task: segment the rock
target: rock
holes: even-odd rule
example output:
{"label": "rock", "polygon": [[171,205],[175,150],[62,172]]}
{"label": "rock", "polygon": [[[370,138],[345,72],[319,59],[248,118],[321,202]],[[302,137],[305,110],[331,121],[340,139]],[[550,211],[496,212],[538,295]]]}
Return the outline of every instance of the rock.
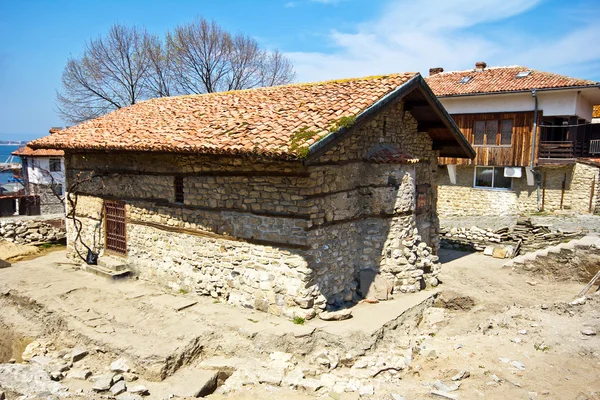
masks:
{"label": "rock", "polygon": [[598,333],[596,331],[589,329],[584,329],[586,330],[582,330],[581,333],[586,336],[594,336]]}
{"label": "rock", "polygon": [[493,254],[491,255],[495,258],[499,258],[502,259],[506,258],[508,252],[506,248],[502,247],[498,247],[493,250]]}
{"label": "rock", "polygon": [[495,250],[494,246],[486,246],[483,252],[484,255],[489,256],[493,256],[494,248]]}
{"label": "rock", "polygon": [[5,268],[11,267],[11,263],[8,262],[1,259],[0,260],[0,269]]}
{"label": "rock", "polygon": [[406,400],[404,396],[399,395],[395,393],[391,393],[391,396],[393,400]]}
{"label": "rock", "polygon": [[86,356],[88,355],[88,351],[82,348],[78,347],[72,350],[70,356],[71,361],[74,362],[80,361],[82,359]]}
{"label": "rock", "polygon": [[44,367],[49,365],[54,362],[54,359],[46,356],[33,356],[30,360],[31,364],[32,363],[38,364]]}
{"label": "rock", "polygon": [[83,380],[87,380],[91,375],[92,374],[90,370],[86,369],[73,369],[67,374],[67,378],[72,379]]}
{"label": "rock", "polygon": [[374,385],[370,385],[361,386],[359,389],[359,394],[360,396],[364,396],[373,395],[374,393]]}
{"label": "rock", "polygon": [[459,372],[451,378],[453,381],[457,381],[465,379],[469,377],[470,377],[470,372],[469,372],[465,370],[462,370]]}
{"label": "rock", "polygon": [[[143,385],[135,385],[137,386],[130,387],[128,390],[130,393],[142,395],[147,394],[149,393],[148,389]],[[198,396],[192,396],[195,397],[200,397]]]}
{"label": "rock", "polygon": [[113,373],[109,373],[109,374],[100,375],[95,377],[94,380],[95,381],[93,387],[92,385],[92,390],[96,391],[97,392],[107,391],[112,387],[114,374]]}
{"label": "rock", "polygon": [[519,330],[518,333],[522,335],[526,335],[527,334],[527,330],[526,330],[522,329],[524,330]]}
{"label": "rock", "polygon": [[12,359],[8,360],[9,365],[10,364],[14,364],[16,363],[16,359],[14,358],[10,358]]}
{"label": "rock", "polygon": [[575,306],[580,305],[582,305],[586,303],[586,297],[580,297],[582,298],[578,298],[568,304]]}
{"label": "rock", "polygon": [[122,379],[114,384],[113,385],[110,389],[110,391],[114,397],[126,391],[126,385],[124,381]]}
{"label": "rock", "polygon": [[454,394],[437,390],[433,390],[429,393],[432,395],[436,396],[441,397],[452,400],[459,400],[460,396],[459,398],[458,394]]}
{"label": "rock", "polygon": [[360,270],[359,277],[359,289],[361,293],[366,299],[382,301],[387,300],[393,287],[393,284],[387,280],[381,275],[370,269]]}
{"label": "rock", "polygon": [[129,372],[131,368],[129,366],[127,360],[123,358],[120,358],[113,362],[112,362],[110,367],[111,371],[118,372]]}
{"label": "rock", "polygon": [[0,391],[0,400],[6,400],[6,396],[4,391]]}
{"label": "rock", "polygon": [[520,370],[525,370],[525,366],[524,364],[520,362],[515,360],[516,361],[511,361],[510,364],[514,367]]}
{"label": "rock", "polygon": [[327,312],[327,311],[319,313],[319,318],[325,321],[339,321],[351,318],[353,312],[349,309],[344,309],[339,311]]}
{"label": "rock", "polygon": [[118,400],[144,400],[143,397],[137,394],[127,393],[123,393],[115,397]]}
{"label": "rock", "polygon": [[434,382],[433,387],[437,390],[445,392],[452,392],[458,390],[460,384],[454,383],[450,385],[447,385],[440,380],[438,380]]}
{"label": "rock", "polygon": [[52,371],[50,374],[50,376],[51,380],[55,381],[59,381],[62,380],[63,376],[63,373],[60,371]]}
{"label": "rock", "polygon": [[65,395],[68,389],[60,383],[52,381],[50,375],[38,365],[32,364],[0,364],[0,375],[2,384],[2,388],[10,392],[20,393],[25,396],[35,396],[40,393],[48,393],[51,395]]}
{"label": "rock", "polygon": [[23,352],[21,357],[23,361],[30,361],[32,357],[36,356],[37,355],[45,354],[46,350],[44,345],[38,341],[34,341],[29,344],[28,344]]}
{"label": "rock", "polygon": [[123,373],[122,375],[125,381],[128,382],[132,382],[138,379],[138,377],[136,374],[132,373]]}

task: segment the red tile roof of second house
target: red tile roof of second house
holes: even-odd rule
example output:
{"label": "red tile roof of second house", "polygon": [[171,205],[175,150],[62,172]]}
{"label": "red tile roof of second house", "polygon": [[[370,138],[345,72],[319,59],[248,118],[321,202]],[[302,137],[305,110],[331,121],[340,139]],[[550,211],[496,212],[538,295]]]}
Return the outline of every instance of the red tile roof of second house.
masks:
{"label": "red tile roof of second house", "polygon": [[[488,67],[481,71],[472,70],[443,72],[424,78],[436,96],[454,96],[501,92],[514,92],[538,89],[595,86],[600,85],[600,83],[594,81],[574,78],[556,74],[531,69],[521,66],[512,66],[508,67]],[[522,77],[517,77],[518,72],[530,71],[529,75]],[[471,77],[467,83],[461,83],[462,78]]]}
{"label": "red tile roof of second house", "polygon": [[28,146],[23,146],[10,154],[17,156],[40,157],[60,157],[64,156],[64,150],[48,149],[34,149]]}
{"label": "red tile roof of second house", "polygon": [[593,118],[600,118],[600,105],[596,105],[594,106],[593,107]]}
{"label": "red tile roof of second house", "polygon": [[120,109],[103,116],[57,132],[29,143],[31,147],[82,150],[107,150],[189,152],[217,154],[250,154],[286,158],[299,158],[302,150],[313,144],[407,82],[419,74],[415,73],[398,74],[244,90],[209,94],[159,98],[153,99]]}

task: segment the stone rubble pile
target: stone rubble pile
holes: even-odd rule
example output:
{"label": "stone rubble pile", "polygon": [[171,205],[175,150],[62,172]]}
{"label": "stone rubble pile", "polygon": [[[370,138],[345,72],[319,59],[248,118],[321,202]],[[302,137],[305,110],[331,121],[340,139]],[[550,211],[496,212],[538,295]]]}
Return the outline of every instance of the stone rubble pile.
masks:
{"label": "stone rubble pile", "polygon": [[548,226],[533,224],[530,219],[519,218],[516,225],[512,227],[502,227],[498,229],[484,229],[474,226],[469,228],[463,227],[441,227],[440,232],[441,240],[440,244],[441,248],[460,249],[466,249],[484,252],[484,254],[500,258],[512,258],[521,253],[526,253],[558,244],[562,242],[584,236],[583,232],[557,230],[553,230]]}
{"label": "stone rubble pile", "polygon": [[66,236],[66,232],[65,228],[57,228],[48,223],[43,221],[10,219],[0,219],[0,239],[19,244],[31,244],[54,243],[64,240]]}
{"label": "stone rubble pile", "polygon": [[[13,358],[6,364],[0,364],[0,388],[23,395],[23,398],[38,398],[40,394],[52,394],[56,398],[69,397],[68,386],[60,382],[79,380],[93,383],[91,391],[85,394],[81,388],[76,394],[90,398],[95,398],[95,394],[107,395],[118,400],[142,400],[144,396],[150,393],[144,385],[135,384],[138,376],[125,359],[121,358],[114,361],[105,370],[95,374],[83,361],[89,353],[86,349],[80,347],[57,350],[52,343],[37,340],[30,343],[25,349],[21,357],[24,363],[16,363]],[[102,349],[97,348],[91,352],[102,353]]]}

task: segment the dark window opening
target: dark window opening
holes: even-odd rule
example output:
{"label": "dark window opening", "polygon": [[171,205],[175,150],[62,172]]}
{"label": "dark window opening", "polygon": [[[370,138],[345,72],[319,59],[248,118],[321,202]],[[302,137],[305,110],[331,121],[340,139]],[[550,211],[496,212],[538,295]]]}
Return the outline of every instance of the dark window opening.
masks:
{"label": "dark window opening", "polygon": [[57,158],[50,158],[49,161],[49,168],[50,172],[59,172],[62,170],[61,163],[61,159]]}
{"label": "dark window opening", "polygon": [[182,176],[176,176],[174,180],[175,194],[175,202],[178,203],[184,203],[184,180]]}
{"label": "dark window opening", "polygon": [[512,188],[512,178],[504,176],[504,167],[475,167],[474,186],[476,188],[510,189]]}

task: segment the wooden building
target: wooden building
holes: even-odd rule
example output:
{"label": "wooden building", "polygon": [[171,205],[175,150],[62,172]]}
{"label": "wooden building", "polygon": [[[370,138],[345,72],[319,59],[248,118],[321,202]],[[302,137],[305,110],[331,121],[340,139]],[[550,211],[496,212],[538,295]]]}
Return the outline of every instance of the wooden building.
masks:
{"label": "wooden building", "polygon": [[524,214],[540,211],[570,209],[580,212],[592,212],[598,202],[598,168],[587,161],[600,152],[600,134],[592,123],[593,104],[600,103],[600,83],[568,77],[517,66],[511,67],[489,67],[481,61],[472,70],[445,72],[440,68],[432,69],[426,80],[475,150],[477,155],[473,160],[442,157],[438,160],[446,172],[439,175],[439,212],[441,216]]}

